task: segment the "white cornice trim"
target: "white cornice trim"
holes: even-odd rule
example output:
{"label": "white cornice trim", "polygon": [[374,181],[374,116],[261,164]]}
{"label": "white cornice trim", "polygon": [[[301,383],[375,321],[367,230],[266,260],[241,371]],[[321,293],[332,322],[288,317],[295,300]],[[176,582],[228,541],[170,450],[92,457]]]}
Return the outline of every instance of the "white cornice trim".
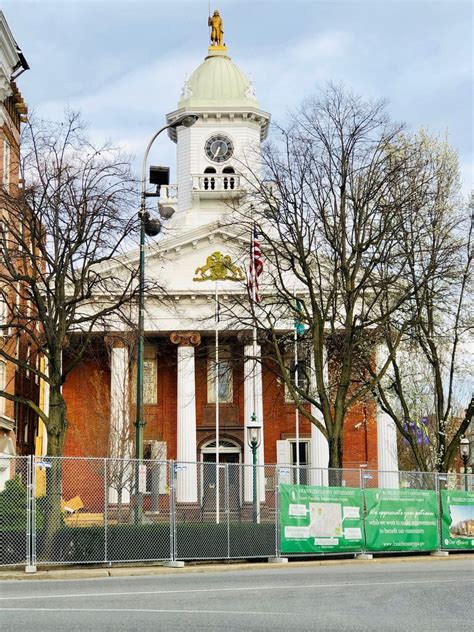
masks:
{"label": "white cornice trim", "polygon": [[[179,235],[173,236],[165,236],[160,240],[146,246],[145,251],[145,256],[149,261],[155,258],[188,246],[195,248],[197,243],[201,241],[212,241],[212,238],[221,237],[238,242],[245,245],[249,240],[233,230],[228,226],[222,225],[218,222],[214,222],[188,231]],[[140,252],[140,248],[134,248],[121,256],[98,267],[94,268],[97,273],[106,272],[110,272],[124,264],[131,265],[135,264],[138,265]]]}
{"label": "white cornice trim", "polygon": [[12,34],[4,15],[2,11],[0,11],[0,32],[1,52],[11,69],[9,78],[10,80],[11,73],[15,67],[20,61],[17,51],[17,44]]}
{"label": "white cornice trim", "polygon": [[[261,141],[267,137],[271,118],[271,114],[256,107],[255,108],[243,106],[231,107],[221,106],[223,107],[198,107],[192,108],[192,112],[198,114],[202,114],[208,121],[214,119],[218,120],[224,115],[231,117],[239,116],[243,119],[252,120],[259,124],[261,129]],[[171,112],[166,115],[167,123],[170,123],[180,116],[191,110],[185,107]],[[177,142],[177,128],[168,128],[168,135],[173,142]]]}

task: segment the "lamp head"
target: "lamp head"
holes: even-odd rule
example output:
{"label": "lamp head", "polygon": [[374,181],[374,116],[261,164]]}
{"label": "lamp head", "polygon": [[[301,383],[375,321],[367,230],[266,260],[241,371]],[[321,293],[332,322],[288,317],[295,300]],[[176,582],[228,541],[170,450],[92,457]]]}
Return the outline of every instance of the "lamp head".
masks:
{"label": "lamp head", "polygon": [[190,127],[196,123],[199,117],[193,113],[187,113],[182,115],[173,121],[169,126],[172,129],[181,126],[186,127]]}
{"label": "lamp head", "polygon": [[470,442],[468,438],[466,437],[462,437],[460,441],[460,452],[462,457],[468,457],[470,453]]}
{"label": "lamp head", "polygon": [[255,413],[253,413],[250,420],[247,424],[247,439],[249,447],[258,447],[261,442],[261,435],[262,427],[261,422],[257,420]]}

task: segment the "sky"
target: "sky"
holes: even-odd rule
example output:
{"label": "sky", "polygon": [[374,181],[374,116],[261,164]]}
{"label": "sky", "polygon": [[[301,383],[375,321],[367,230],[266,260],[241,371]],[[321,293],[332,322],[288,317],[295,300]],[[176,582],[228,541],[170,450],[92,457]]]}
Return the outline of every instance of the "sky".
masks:
{"label": "sky", "polygon": [[[464,193],[473,189],[473,27],[473,3],[469,0],[265,0],[213,0],[210,10],[219,9],[224,21],[225,39],[231,59],[253,80],[261,107],[272,114],[273,120],[284,123],[302,100],[323,90],[327,81],[343,84],[366,99],[387,99],[392,119],[405,122],[412,131],[422,126],[434,134],[448,135],[449,142],[459,153]],[[138,162],[152,133],[163,125],[166,113],[176,109],[184,81],[203,60],[208,48],[208,2],[200,0],[181,1],[149,0],[3,0],[0,4],[11,29],[31,68],[17,82],[31,110],[45,118],[60,119],[66,107],[81,111],[94,139],[109,139],[134,154]],[[174,172],[175,148],[164,136],[153,150],[151,164],[169,164]]]}

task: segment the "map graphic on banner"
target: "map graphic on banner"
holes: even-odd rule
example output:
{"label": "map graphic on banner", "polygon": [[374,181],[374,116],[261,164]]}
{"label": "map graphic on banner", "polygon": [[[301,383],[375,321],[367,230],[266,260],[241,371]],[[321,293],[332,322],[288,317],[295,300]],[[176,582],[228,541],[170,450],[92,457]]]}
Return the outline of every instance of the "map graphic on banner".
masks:
{"label": "map graphic on banner", "polygon": [[457,549],[474,549],[474,491],[441,490],[442,517],[442,548]]}
{"label": "map graphic on banner", "polygon": [[408,489],[366,489],[364,493],[366,508],[365,528],[367,549],[374,551],[392,551],[433,550],[437,549],[439,544],[438,525],[438,506],[436,492],[430,490]]}
{"label": "map graphic on banner", "polygon": [[289,553],[293,552],[310,553],[356,551],[361,550],[363,545],[361,491],[357,488],[331,487],[312,487],[312,486],[280,484],[281,507],[280,512],[281,552]]}
{"label": "map graphic on banner", "polygon": [[317,537],[321,538],[328,537],[341,537],[343,532],[342,525],[342,505],[338,503],[315,503],[309,502],[310,518],[309,532],[311,537]]}

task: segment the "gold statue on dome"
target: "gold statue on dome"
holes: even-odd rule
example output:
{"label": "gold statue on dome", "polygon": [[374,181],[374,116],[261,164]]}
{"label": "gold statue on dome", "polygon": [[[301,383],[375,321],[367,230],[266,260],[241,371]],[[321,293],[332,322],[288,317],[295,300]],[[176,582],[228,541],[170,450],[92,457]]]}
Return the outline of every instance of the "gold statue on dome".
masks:
{"label": "gold statue on dome", "polygon": [[220,15],[218,10],[215,10],[212,16],[209,16],[208,21],[208,26],[211,27],[211,37],[210,35],[211,42],[211,46],[216,46],[223,47],[223,32],[224,34],[223,25],[223,21]]}

